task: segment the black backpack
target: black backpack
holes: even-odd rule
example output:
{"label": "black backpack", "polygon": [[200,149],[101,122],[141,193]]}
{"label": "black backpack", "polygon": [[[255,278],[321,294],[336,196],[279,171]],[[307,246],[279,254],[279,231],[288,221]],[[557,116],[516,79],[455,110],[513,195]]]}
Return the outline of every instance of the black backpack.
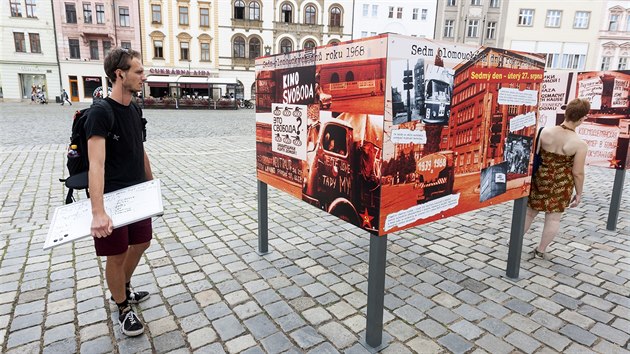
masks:
{"label": "black backpack", "polygon": [[[87,189],[88,185],[88,174],[89,164],[88,157],[87,138],[85,132],[85,124],[91,108],[98,105],[106,110],[109,123],[108,136],[114,126],[115,118],[112,106],[103,98],[92,103],[90,107],[78,111],[73,115],[72,129],[68,148],[67,161],[66,165],[70,176],[66,179],[60,179],[69,189],[66,198],[66,204],[70,203],[74,200],[73,195],[75,189]],[[146,138],[146,131],[144,128],[146,124],[146,120],[142,117],[142,113],[139,106],[133,101],[131,103],[141,120],[143,125],[143,137]],[[89,196],[86,190],[86,194]]]}

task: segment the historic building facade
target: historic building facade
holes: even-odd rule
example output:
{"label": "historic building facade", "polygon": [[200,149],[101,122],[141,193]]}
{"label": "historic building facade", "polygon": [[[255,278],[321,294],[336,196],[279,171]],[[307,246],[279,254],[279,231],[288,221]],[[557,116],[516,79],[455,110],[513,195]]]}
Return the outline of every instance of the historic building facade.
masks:
{"label": "historic building facade", "polygon": [[602,20],[599,28],[598,39],[599,45],[596,65],[595,69],[603,71],[610,70],[630,70],[630,2],[626,1],[606,1],[606,7],[602,14]]}
{"label": "historic building facade", "polygon": [[112,48],[121,47],[140,50],[140,36],[138,4],[137,0],[88,0],[84,1],[68,0],[66,1],[53,1],[57,39],[57,44],[59,59],[59,67],[61,74],[61,85],[68,93],[72,101],[91,102],[94,94],[99,95],[104,86],[110,87],[103,68],[103,59]]}
{"label": "historic building facade", "polygon": [[435,39],[460,43],[498,47],[502,47],[504,42],[504,33],[506,25],[507,9],[507,0],[441,0],[437,2],[437,8],[435,26]]}
{"label": "historic building facade", "polygon": [[434,38],[437,0],[422,0],[403,2],[395,2],[384,0],[359,0],[354,2],[353,33],[353,39],[363,38],[373,36],[382,33],[397,33],[403,35],[407,35],[428,38]]}
{"label": "historic building facade", "polygon": [[0,54],[0,98],[7,101],[30,101],[32,91],[41,90],[49,100],[60,94],[59,69],[55,44],[55,33],[53,23],[53,11],[51,2],[38,2],[30,0],[11,0],[2,2],[0,21],[1,40],[3,44]]}

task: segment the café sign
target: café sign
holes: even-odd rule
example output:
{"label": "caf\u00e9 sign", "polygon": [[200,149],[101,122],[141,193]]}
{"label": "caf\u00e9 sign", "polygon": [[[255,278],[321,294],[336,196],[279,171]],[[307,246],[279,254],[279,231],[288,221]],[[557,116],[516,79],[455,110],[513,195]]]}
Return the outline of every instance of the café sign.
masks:
{"label": "caf\u00e9 sign", "polygon": [[195,69],[189,69],[167,68],[149,68],[149,74],[170,75],[177,75],[198,76],[217,77],[218,75],[217,73],[213,73],[207,70]]}

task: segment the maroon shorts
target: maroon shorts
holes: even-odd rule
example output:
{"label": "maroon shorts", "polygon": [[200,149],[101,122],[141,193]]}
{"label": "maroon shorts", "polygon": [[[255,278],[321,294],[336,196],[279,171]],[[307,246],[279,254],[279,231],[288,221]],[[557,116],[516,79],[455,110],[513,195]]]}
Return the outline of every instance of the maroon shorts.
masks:
{"label": "maroon shorts", "polygon": [[110,256],[122,254],[127,251],[129,245],[139,244],[149,242],[152,238],[152,228],[151,217],[125,226],[114,229],[112,233],[109,236],[101,238],[93,237],[95,247],[97,256]]}

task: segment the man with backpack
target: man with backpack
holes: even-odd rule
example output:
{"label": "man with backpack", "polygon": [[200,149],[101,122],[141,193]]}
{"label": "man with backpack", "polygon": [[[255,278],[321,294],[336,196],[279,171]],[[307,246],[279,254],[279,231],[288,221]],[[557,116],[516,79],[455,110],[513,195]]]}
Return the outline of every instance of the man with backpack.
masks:
{"label": "man with backpack", "polygon": [[124,48],[117,48],[110,51],[104,61],[104,69],[113,86],[110,97],[105,98],[102,103],[93,105],[88,112],[85,124],[89,165],[88,180],[93,219],[91,225],[91,229],[97,256],[106,256],[105,278],[112,295],[111,299],[118,305],[118,318],[122,333],[128,336],[136,336],[143,333],[144,327],[130,305],[145,300],[150,296],[148,292],[134,292],[130,286],[130,280],[145,250],[149,247],[152,236],[152,227],[150,218],[125,226],[113,229],[112,220],[105,210],[103,200],[103,194],[153,179],[150,163],[143,145],[145,139],[143,119],[140,110],[132,99],[133,93],[140,91],[146,79],[140,55],[137,51]]}

